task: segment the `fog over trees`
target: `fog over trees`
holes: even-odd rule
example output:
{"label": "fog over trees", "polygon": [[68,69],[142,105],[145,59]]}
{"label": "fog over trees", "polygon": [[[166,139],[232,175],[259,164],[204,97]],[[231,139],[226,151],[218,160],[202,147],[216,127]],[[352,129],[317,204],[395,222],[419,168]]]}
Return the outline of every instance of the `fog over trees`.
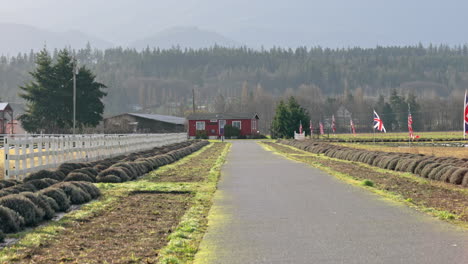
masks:
{"label": "fog over trees", "polygon": [[[97,75],[97,81],[107,84],[108,95],[104,100],[106,115],[128,112],[141,111],[183,116],[192,109],[192,89],[195,89],[196,105],[200,111],[247,111],[258,112],[260,117],[260,128],[264,134],[269,131],[276,103],[293,95],[308,112],[316,126],[320,120],[327,123],[333,113],[337,118],[337,132],[349,132],[349,113],[353,119],[359,132],[371,131],[372,108],[379,112],[389,131],[405,130],[408,103],[412,104],[412,112],[416,130],[449,130],[460,129],[462,122],[463,93],[468,86],[468,46],[416,45],[417,46],[335,49],[318,47],[290,49],[277,48],[267,49],[232,48],[214,47],[202,49],[184,49],[176,48],[165,50],[147,48],[143,50],[116,48],[101,50],[94,49],[90,46],[84,49],[73,51],[81,65],[85,65]],[[35,69],[36,52],[9,57],[0,56],[0,90],[3,101],[25,103],[18,97],[19,87],[30,81],[29,73]],[[52,60],[57,60],[59,51],[51,51]]]}

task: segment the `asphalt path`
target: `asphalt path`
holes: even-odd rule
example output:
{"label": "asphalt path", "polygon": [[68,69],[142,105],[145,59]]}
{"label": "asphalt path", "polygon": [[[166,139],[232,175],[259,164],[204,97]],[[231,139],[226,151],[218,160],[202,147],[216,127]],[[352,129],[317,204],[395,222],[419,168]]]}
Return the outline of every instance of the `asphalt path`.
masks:
{"label": "asphalt path", "polygon": [[254,141],[235,141],[224,165],[217,195],[214,202],[212,214],[209,219],[209,227],[196,258],[196,263],[242,264],[259,263],[354,263],[358,264],[399,263],[423,264],[436,263],[452,263],[459,264],[468,263],[468,233],[450,224],[385,199],[364,189],[347,184],[319,170],[302,163],[295,162],[265,150]]}

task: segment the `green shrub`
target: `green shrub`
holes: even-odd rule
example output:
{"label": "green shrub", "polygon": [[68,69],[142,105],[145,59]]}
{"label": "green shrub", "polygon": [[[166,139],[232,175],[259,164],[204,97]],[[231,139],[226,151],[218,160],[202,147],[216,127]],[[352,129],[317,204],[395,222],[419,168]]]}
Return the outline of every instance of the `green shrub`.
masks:
{"label": "green shrub", "polygon": [[82,181],[91,182],[95,182],[95,180],[93,177],[83,173],[79,172],[72,172],[68,174],[68,175],[64,180],[65,182],[74,181]]}
{"label": "green shrub", "polygon": [[80,188],[69,182],[62,182],[51,186],[53,187],[62,189],[65,193],[69,199],[72,204],[81,204],[86,203],[92,200],[91,195],[84,191]]}
{"label": "green shrub", "polygon": [[101,194],[101,193],[98,187],[97,187],[93,184],[88,182],[76,181],[70,183],[80,188],[91,196],[92,199],[94,199],[98,198]]}
{"label": "green shrub", "polygon": [[130,179],[126,173],[120,168],[111,167],[99,173],[98,177],[101,176],[114,175],[120,178],[120,182],[124,182],[130,180]]}
{"label": "green shrub", "polygon": [[28,183],[34,185],[37,190],[45,189],[46,188],[58,182],[59,181],[51,179],[45,178],[47,179],[40,179],[28,181]]}
{"label": "green shrub", "polygon": [[8,207],[0,206],[0,230],[4,232],[5,233],[13,233],[21,231],[24,225],[24,218],[21,216],[16,212]]}
{"label": "green shrub", "polygon": [[53,171],[47,170],[40,170],[40,171],[33,173],[25,177],[23,181],[26,182],[33,180],[48,178],[53,179],[60,181],[63,179],[59,173]]}
{"label": "green shrub", "polygon": [[234,138],[232,137],[239,138],[241,135],[241,130],[238,128],[231,125],[225,125],[224,130],[224,136],[227,138]]}
{"label": "green shrub", "polygon": [[19,194],[13,194],[0,198],[0,205],[11,209],[16,212],[23,217],[26,226],[33,226],[40,222],[46,213],[41,209],[36,206],[35,204],[25,197]]}
{"label": "green shrub", "polygon": [[208,139],[208,136],[206,131],[202,130],[197,130],[196,133],[196,139]]}
{"label": "green shrub", "polygon": [[420,176],[425,178],[429,178],[429,174],[434,170],[442,164],[439,163],[432,163],[427,165],[421,170]]}
{"label": "green shrub", "polygon": [[447,182],[451,181],[450,180],[451,175],[460,168],[456,167],[451,167],[450,169],[446,170],[446,172],[440,177],[440,181]]}
{"label": "green shrub", "polygon": [[373,187],[374,185],[374,184],[371,180],[365,179],[367,180],[363,180],[361,184],[364,186],[366,186]]}
{"label": "green shrub", "polygon": [[118,183],[122,182],[120,177],[119,177],[115,175],[107,175],[103,176],[98,176],[97,178],[97,182],[114,183]]}
{"label": "green shrub", "polygon": [[20,193],[32,202],[39,208],[43,210],[45,214],[44,214],[43,218],[47,220],[48,220],[52,219],[55,214],[55,211],[51,206],[47,200],[46,196],[45,196],[41,194],[36,194],[29,192]]}
{"label": "green shrub", "polygon": [[22,182],[15,180],[0,180],[0,189],[11,187],[15,185],[19,184]]}
{"label": "green shrub", "polygon": [[450,176],[449,181],[450,183],[458,185],[461,185],[465,176],[468,172],[468,168],[460,168],[457,170]]}
{"label": "green shrub", "polygon": [[40,193],[54,199],[58,206],[58,211],[62,211],[63,212],[67,211],[70,207],[70,200],[62,189],[52,186],[47,188],[40,191],[39,193]]}

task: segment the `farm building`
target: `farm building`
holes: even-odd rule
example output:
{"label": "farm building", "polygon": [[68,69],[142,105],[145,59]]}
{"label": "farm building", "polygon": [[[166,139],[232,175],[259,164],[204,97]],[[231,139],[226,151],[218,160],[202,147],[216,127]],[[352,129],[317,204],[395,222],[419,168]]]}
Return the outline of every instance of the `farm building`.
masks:
{"label": "farm building", "polygon": [[[14,118],[13,117],[13,110],[9,103],[5,102],[4,103],[0,103],[0,134],[9,134],[13,133],[12,131],[11,124],[10,124]],[[10,128],[9,132],[8,130],[9,126]]]}
{"label": "farm building", "polygon": [[154,114],[130,113],[126,113],[111,117],[104,118],[104,132],[107,133],[174,133],[185,132],[186,119],[181,117],[170,116]]}
{"label": "farm building", "polygon": [[209,138],[218,138],[224,134],[224,126],[229,125],[236,127],[240,129],[241,136],[249,137],[258,134],[258,122],[259,116],[255,113],[195,113],[188,116],[188,133],[190,138],[196,137],[198,131],[205,131],[205,132]]}

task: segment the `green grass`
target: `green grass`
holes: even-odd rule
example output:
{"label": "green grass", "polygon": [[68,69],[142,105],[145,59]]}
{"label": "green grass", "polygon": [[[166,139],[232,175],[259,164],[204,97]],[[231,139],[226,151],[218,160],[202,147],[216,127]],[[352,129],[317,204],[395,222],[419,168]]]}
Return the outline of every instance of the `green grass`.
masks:
{"label": "green grass", "polygon": [[374,182],[373,182],[370,180],[366,180],[368,179],[364,180],[363,180],[361,184],[364,186],[372,187],[374,186]]}
{"label": "green grass", "polygon": [[225,158],[230,148],[230,144],[227,144],[223,151],[219,156],[215,164],[211,169],[208,176],[208,180],[200,186],[194,199],[195,202],[183,217],[178,227],[169,237],[168,245],[160,251],[160,263],[189,263],[193,261],[199,245],[207,228],[206,217],[212,204],[212,199],[217,187],[218,180],[220,176],[221,166],[225,163]]}
{"label": "green grass", "polygon": [[[97,183],[102,193],[101,198],[84,205],[78,210],[71,212],[57,222],[50,222],[43,226],[11,235],[7,237],[20,238],[19,242],[12,246],[0,250],[0,263],[13,263],[24,259],[21,252],[30,248],[37,247],[58,238],[61,232],[65,230],[70,223],[76,221],[82,221],[112,210],[123,199],[135,191],[184,192],[190,192],[194,194],[191,207],[186,212],[177,228],[168,238],[168,245],[160,251],[160,263],[187,263],[193,259],[206,229],[206,217],[210,208],[213,195],[217,187],[221,167],[229,150],[230,145],[228,142],[224,147],[222,153],[215,157],[216,162],[211,169],[206,181],[200,182],[153,182],[150,178],[161,174],[170,169],[176,169],[182,173],[190,173],[190,170],[184,169],[184,165],[192,159],[200,155],[213,144],[206,146],[200,150],[170,165],[164,166],[152,172],[139,180],[122,183]],[[131,254],[125,259],[126,263],[140,263],[138,257]]]}

